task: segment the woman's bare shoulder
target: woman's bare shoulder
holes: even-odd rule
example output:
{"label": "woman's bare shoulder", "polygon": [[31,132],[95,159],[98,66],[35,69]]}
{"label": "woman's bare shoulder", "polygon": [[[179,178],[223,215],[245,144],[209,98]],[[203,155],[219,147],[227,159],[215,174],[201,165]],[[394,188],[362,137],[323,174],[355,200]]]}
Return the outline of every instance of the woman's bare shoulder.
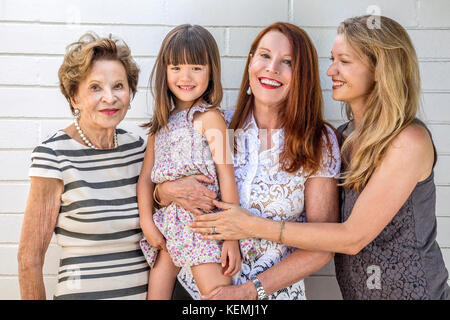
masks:
{"label": "woman's bare shoulder", "polygon": [[423,152],[432,151],[433,149],[431,138],[426,128],[420,124],[412,123],[403,129],[393,140],[391,144],[391,148],[398,148],[408,152],[422,153]]}
{"label": "woman's bare shoulder", "polygon": [[392,141],[387,151],[386,158],[396,162],[402,163],[405,167],[416,168],[418,176],[418,181],[421,181],[430,175],[434,162],[434,150],[432,141],[430,135],[425,127],[419,124],[413,123],[404,128]]}

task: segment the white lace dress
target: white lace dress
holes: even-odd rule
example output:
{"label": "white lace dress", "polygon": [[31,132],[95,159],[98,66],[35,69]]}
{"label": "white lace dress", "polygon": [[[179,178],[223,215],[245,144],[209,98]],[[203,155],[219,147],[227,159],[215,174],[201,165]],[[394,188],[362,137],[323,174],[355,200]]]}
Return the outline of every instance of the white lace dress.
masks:
{"label": "white lace dress", "polygon": [[[284,138],[284,130],[278,130],[272,136],[272,145],[270,149],[262,148],[258,133],[262,136],[265,132],[260,133],[252,113],[245,123],[236,140],[236,154],[234,158],[234,165],[241,206],[258,216],[279,221],[296,221],[300,223],[306,221],[304,209],[304,189],[307,177],[301,168],[294,174],[288,173],[280,169],[278,159],[283,148]],[[297,249],[271,241],[261,239],[258,243],[262,255],[246,263],[242,263],[242,268],[240,273],[233,277],[233,284],[242,284],[275,265]],[[332,145],[332,155],[330,155],[324,147],[321,168],[316,174],[310,177],[323,177],[338,178],[340,170],[340,155],[338,143],[334,132],[327,127]],[[270,295],[268,299],[293,300],[305,300],[306,298],[303,279]],[[194,299],[199,299],[199,292],[189,268],[182,268],[177,279]],[[225,110],[225,117],[230,121],[233,111]]]}

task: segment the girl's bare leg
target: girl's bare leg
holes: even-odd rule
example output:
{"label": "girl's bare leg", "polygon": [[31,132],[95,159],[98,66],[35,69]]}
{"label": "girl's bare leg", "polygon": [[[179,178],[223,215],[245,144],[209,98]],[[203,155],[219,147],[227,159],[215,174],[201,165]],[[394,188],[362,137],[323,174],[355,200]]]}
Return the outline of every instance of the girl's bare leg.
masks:
{"label": "girl's bare leg", "polygon": [[221,286],[232,285],[232,278],[223,274],[222,266],[218,263],[207,263],[199,265],[195,266],[192,266],[191,269],[194,279],[201,294],[204,295],[208,294],[217,287]]}
{"label": "girl's bare leg", "polygon": [[160,250],[153,268],[150,270],[149,275],[148,289],[147,300],[171,300],[173,290],[176,279],[178,273],[180,268],[176,267],[173,263],[171,257],[167,251]]}

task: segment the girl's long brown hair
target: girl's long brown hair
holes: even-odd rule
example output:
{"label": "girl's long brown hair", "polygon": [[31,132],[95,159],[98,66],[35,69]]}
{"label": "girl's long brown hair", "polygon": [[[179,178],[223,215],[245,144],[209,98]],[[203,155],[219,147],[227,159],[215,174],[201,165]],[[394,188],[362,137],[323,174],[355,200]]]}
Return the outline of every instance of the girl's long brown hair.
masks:
{"label": "girl's long brown hair", "polygon": [[168,86],[167,81],[167,66],[171,64],[176,65],[182,64],[209,65],[210,74],[208,87],[201,98],[214,107],[219,107],[223,96],[223,90],[221,84],[221,75],[220,56],[217,44],[210,32],[198,25],[183,24],[174,28],[168,33],[163,41],[155,63],[151,73],[150,80],[151,91],[154,99],[154,107],[153,116],[149,123],[142,125],[142,127],[149,127],[149,134],[155,134],[167,125],[171,110],[173,95]]}
{"label": "girl's long brown hair", "polygon": [[314,45],[304,30],[292,24],[283,22],[277,22],[263,29],[252,43],[241,83],[236,110],[230,124],[230,129],[236,130],[242,127],[253,108],[253,95],[248,96],[249,78],[248,69],[251,58],[254,54],[262,37],[267,33],[274,30],[282,33],[289,40],[292,50],[292,58],[291,62],[292,72],[292,78],[290,84],[290,89],[284,107],[280,109],[279,117],[285,134],[283,151],[280,156],[280,163],[284,171],[294,173],[301,168],[310,175],[314,174],[321,165],[324,140],[324,135],[326,138],[327,150],[332,157],[332,147],[328,135],[326,124],[333,128],[323,120],[323,104],[318,65],[318,58]]}

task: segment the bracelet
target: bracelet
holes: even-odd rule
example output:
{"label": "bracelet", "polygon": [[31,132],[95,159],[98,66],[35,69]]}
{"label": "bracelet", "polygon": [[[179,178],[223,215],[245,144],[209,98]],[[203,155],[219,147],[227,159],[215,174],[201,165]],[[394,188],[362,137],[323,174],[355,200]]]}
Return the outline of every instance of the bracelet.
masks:
{"label": "bracelet", "polygon": [[285,221],[282,221],[281,223],[280,232],[279,236],[278,243],[282,244],[282,235],[285,225]]}
{"label": "bracelet", "polygon": [[251,280],[255,286],[257,292],[258,298],[258,300],[268,300],[269,297],[267,295],[261,283],[257,277],[256,277]]}
{"label": "bracelet", "polygon": [[158,204],[159,206],[163,206],[162,205],[157,199],[156,192],[159,185],[160,184],[156,184],[154,190],[153,194],[153,198],[157,205]]}

